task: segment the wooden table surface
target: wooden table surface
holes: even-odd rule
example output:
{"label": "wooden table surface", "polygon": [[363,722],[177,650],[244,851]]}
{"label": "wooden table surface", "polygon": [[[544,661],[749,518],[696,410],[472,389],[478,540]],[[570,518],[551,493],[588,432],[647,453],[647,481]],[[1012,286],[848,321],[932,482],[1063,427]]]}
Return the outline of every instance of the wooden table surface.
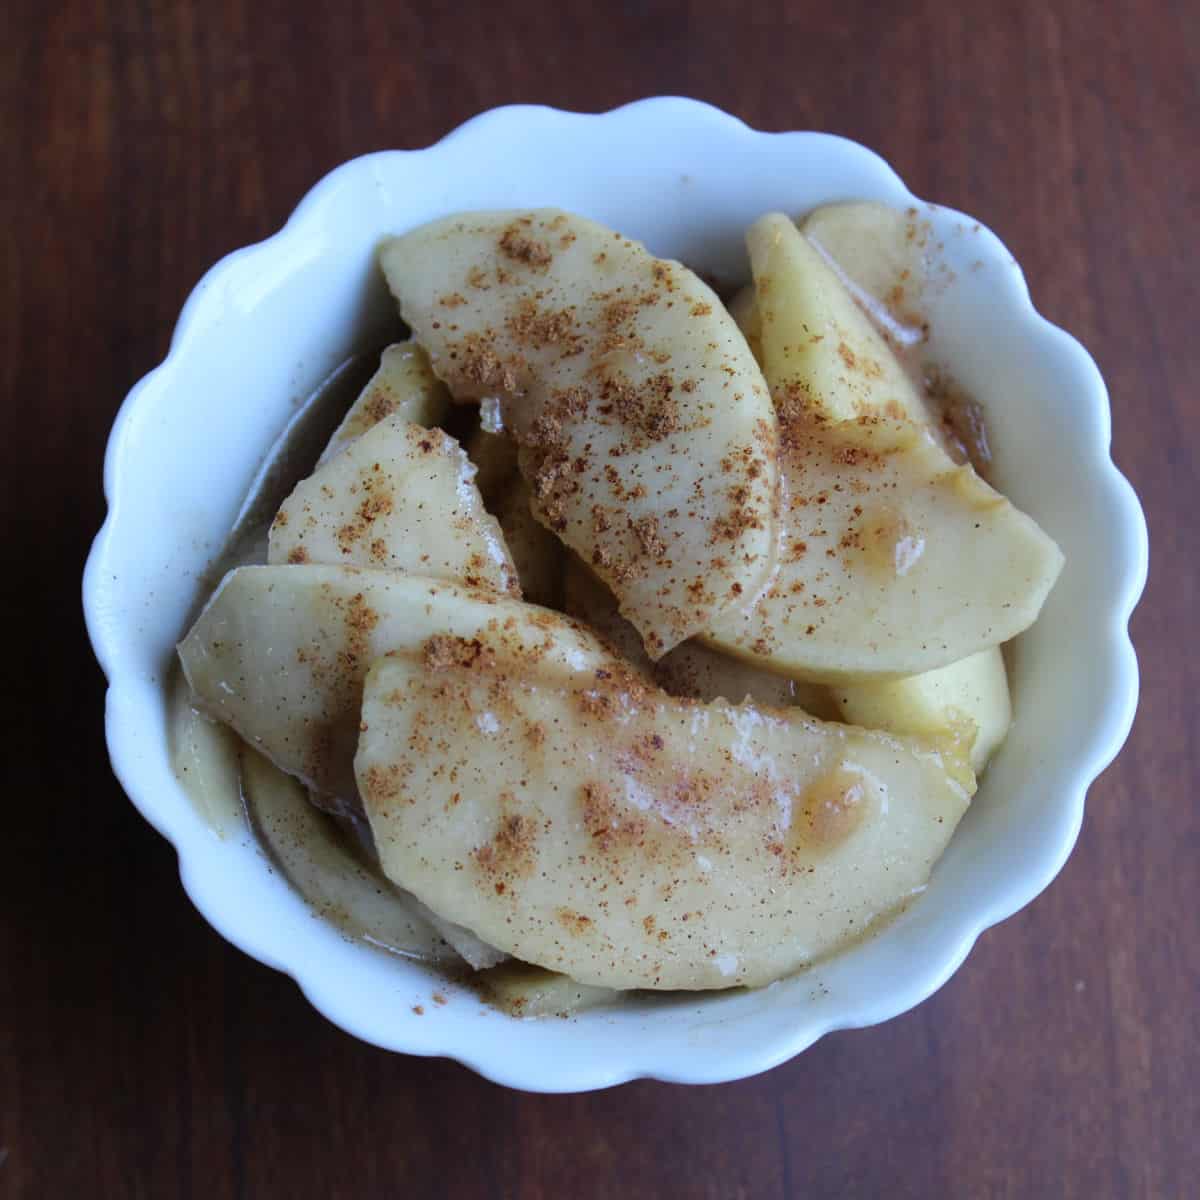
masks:
{"label": "wooden table surface", "polygon": [[[8,818],[0,852],[0,1197],[362,1197],[1197,1196],[1200,1172],[1198,703],[1200,364],[1197,223],[1200,212],[1200,8],[1194,0],[896,3],[843,0],[743,3],[376,4],[263,1],[19,0],[6,6],[0,50],[0,374],[5,388],[2,489],[9,527],[4,612],[12,638],[4,713]],[[822,127],[877,148],[918,193],[970,212],[999,231],[1026,269],[1036,304],[1094,352],[1113,392],[1115,457],[1141,494],[1150,520],[1155,569],[1133,626],[1145,680],[1139,718],[1126,750],[1092,790],[1080,843],[1059,880],[1028,909],[983,937],[965,965],[931,1001],[882,1027],[830,1036],[790,1065],[736,1085],[687,1089],[644,1082],[574,1098],[505,1092],[452,1063],[391,1056],[351,1040],[310,1010],[293,984],[226,945],[196,914],[179,888],[175,855],[127,803],[108,770],[102,734],[103,683],[82,633],[78,574],[102,515],[100,464],[106,433],[127,387],[163,357],[177,312],[194,281],[220,254],[273,233],[311,183],[343,159],[378,148],[423,146],[478,110],[519,99],[594,111],[650,93],[694,94],[767,129]]]}

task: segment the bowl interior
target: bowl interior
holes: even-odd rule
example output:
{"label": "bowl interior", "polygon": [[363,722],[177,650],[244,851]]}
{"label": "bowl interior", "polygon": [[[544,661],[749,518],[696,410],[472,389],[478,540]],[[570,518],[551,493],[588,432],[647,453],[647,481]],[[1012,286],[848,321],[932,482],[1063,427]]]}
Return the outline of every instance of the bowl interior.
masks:
{"label": "bowl interior", "polygon": [[[1037,625],[1017,642],[1011,666],[1016,723],[928,888],[886,931],[821,967],[758,992],[658,1000],[561,1021],[517,1022],[484,1008],[468,991],[448,987],[419,966],[352,944],[314,918],[243,835],[214,836],[172,777],[167,751],[164,681],[209,560],[219,550],[265,452],[304,398],[349,352],[378,340],[396,318],[373,261],[378,238],[455,210],[552,204],[579,211],[730,283],[749,274],[742,239],[745,227],[768,209],[797,213],[832,200],[866,197],[897,205],[919,204],[880,159],[852,143],[816,134],[764,135],[702,105],[661,100],[594,117],[523,108],[487,114],[425,152],[388,152],[347,163],[313,190],[279,236],[224,259],[200,284],[185,308],[167,362],[135,388],[114,429],[105,478],[112,511],[87,572],[87,607],[94,643],[110,681],[108,729],[115,768],[135,803],[178,846],[184,882],[201,911],[230,941],[293,975],[323,1013],[364,1039],[407,1052],[450,1054],[502,1082],[550,1091],[600,1086],[639,1074],[699,1082],[735,1078],[783,1061],[830,1028],[869,1024],[909,1008],[947,979],[980,931],[1032,899],[1062,865],[1078,831],[1085,787],[1118,748],[1131,719],[1136,680],[1124,628],[1144,570],[1144,536],[1135,502],[1108,460],[1108,404],[1096,368],[1075,342],[1035,315],[1017,265],[994,235],[954,211],[920,205],[940,247],[944,281],[933,299],[931,353],[986,405],[999,485],[1061,543],[1068,564]],[[428,1004],[435,988],[447,995],[445,1007]]]}

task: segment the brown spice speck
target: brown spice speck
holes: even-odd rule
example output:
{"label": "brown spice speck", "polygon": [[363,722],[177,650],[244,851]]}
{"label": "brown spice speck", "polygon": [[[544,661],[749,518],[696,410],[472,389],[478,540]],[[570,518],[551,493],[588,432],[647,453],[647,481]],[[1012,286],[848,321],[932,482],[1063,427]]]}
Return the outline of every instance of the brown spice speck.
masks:
{"label": "brown spice speck", "polygon": [[508,328],[515,339],[528,347],[542,349],[552,345],[565,344],[568,352],[575,353],[580,351],[582,344],[575,331],[575,319],[568,309],[556,311],[539,310],[535,302],[527,298],[520,303],[508,319]]}
{"label": "brown spice speck", "polygon": [[456,363],[457,373],[463,381],[481,394],[498,391],[511,392],[516,390],[518,383],[516,368],[525,365],[515,360],[502,360],[492,345],[490,339],[477,334],[469,334],[449,352],[449,358]]}
{"label": "brown spice speck", "polygon": [[552,255],[545,243],[530,236],[517,222],[505,229],[499,240],[499,249],[509,258],[537,270],[545,270],[552,260]]}
{"label": "brown spice speck", "polygon": [[628,527],[634,535],[643,553],[658,561],[666,555],[667,547],[662,537],[658,518],[652,515],[646,515],[639,518],[628,518]]}
{"label": "brown spice speck", "polygon": [[446,635],[433,635],[422,646],[422,662],[425,670],[433,672],[456,668],[490,669],[495,663],[495,652],[478,638],[468,639]]}
{"label": "brown spice speck", "polygon": [[537,825],[526,816],[518,812],[508,811],[515,802],[511,793],[503,793],[500,797],[502,815],[499,826],[491,841],[474,851],[475,862],[484,871],[493,875],[501,874],[513,877],[528,877],[534,871],[537,833]]}

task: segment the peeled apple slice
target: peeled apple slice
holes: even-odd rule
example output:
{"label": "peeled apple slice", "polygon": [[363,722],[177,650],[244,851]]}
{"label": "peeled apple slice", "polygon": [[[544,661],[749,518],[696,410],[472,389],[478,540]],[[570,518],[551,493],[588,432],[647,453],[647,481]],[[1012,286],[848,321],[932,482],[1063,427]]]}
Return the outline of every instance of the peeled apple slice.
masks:
{"label": "peeled apple slice", "polygon": [[474,482],[475,468],[457,442],[439,429],[429,429],[392,415],[371,427],[299,485],[279,510],[270,529],[268,560],[271,564],[300,563],[357,565],[409,572],[519,595],[516,570],[497,522],[486,510]]}
{"label": "peeled apple slice", "polygon": [[751,283],[738,291],[728,304],[728,310],[740,329],[757,362],[761,365],[763,361],[762,348],[762,328],[757,305],[754,285]]}
{"label": "peeled apple slice", "polygon": [[778,569],[766,591],[739,613],[719,618],[704,640],[764,667],[801,678],[829,682],[914,675],[941,667],[1007,641],[1033,623],[1063,564],[1062,552],[1034,521],[982,481],[970,466],[953,464],[929,432],[908,423],[866,419],[833,427],[814,427],[801,420],[782,420],[783,538]]}
{"label": "peeled apple slice", "polygon": [[925,331],[918,307],[930,278],[929,227],[914,207],[904,210],[872,202],[851,202],[821,206],[808,214],[800,224],[801,234],[824,256],[850,293],[898,346],[912,345],[923,339]]}
{"label": "peeled apple slice", "polygon": [[432,372],[425,352],[413,341],[390,345],[383,351],[379,368],[365,387],[328,443],[318,463],[319,467],[343,450],[354,440],[385,418],[393,415],[422,426],[432,427],[442,423],[449,406],[449,397],[445,388]]}
{"label": "peeled apple slice", "polygon": [[871,415],[929,423],[929,414],[924,401],[887,342],[856,303],[827,260],[810,244],[787,216],[777,213],[764,216],[747,231],[761,329],[763,369],[778,410],[829,424]]}
{"label": "peeled apple slice", "polygon": [[507,956],[482,943],[471,932],[440,918],[409,893],[403,892],[346,846],[340,833],[331,827],[331,818],[313,807],[307,789],[296,779],[280,771],[271,761],[242,743],[237,758],[240,769],[240,791],[249,817],[264,846],[309,905],[349,935],[397,953],[415,955],[429,961],[451,962],[456,954],[476,970],[495,966]]}
{"label": "peeled apple slice", "polygon": [[564,654],[517,658],[484,635],[482,652],[414,649],[388,656],[373,667],[366,680],[356,773],[384,871],[438,912],[520,959],[594,986],[701,989],[766,984],[844,945],[923,886],[966,806],[974,777],[954,759],[914,740],[814,721],[801,712],[681,701],[641,685],[635,676],[569,666]]}
{"label": "peeled apple slice", "polygon": [[1008,733],[1012,712],[1004,660],[1000,647],[994,647],[937,670],[892,681],[856,683],[831,690],[845,721],[901,734],[927,734],[950,733],[967,725],[972,743],[969,762],[978,775]]}
{"label": "peeled apple slice", "polygon": [[454,957],[422,912],[419,902],[396,889],[389,881],[368,869],[330,830],[330,819],[310,805],[302,785],[245,745],[240,752],[241,786],[248,814],[269,853],[308,903],[349,935],[392,951],[444,962]]}
{"label": "peeled apple slice", "polygon": [[[319,847],[298,847],[313,859],[321,870],[332,873],[362,873],[364,860],[367,876],[382,881],[382,890],[400,898],[406,909],[420,918],[473,969],[478,970],[491,967],[505,960],[507,956],[482,942],[469,931],[442,918],[410,894],[397,889],[379,873],[373,840],[358,805],[342,805],[340,810],[331,808],[327,798],[309,788],[304,788],[309,804],[338,818],[344,832],[348,819],[360,854],[351,855],[352,865],[344,863],[339,844],[337,854],[329,854]],[[287,795],[294,796],[299,782],[276,767],[269,760],[246,747],[244,752],[254,755],[272,786],[277,789],[288,788]],[[323,832],[307,817],[297,823],[297,837],[321,838]],[[304,887],[304,881],[293,875],[293,881]],[[259,807],[265,809],[267,802],[260,800]],[[277,857],[282,857],[282,851],[276,847]],[[252,802],[247,795],[247,806]],[[224,729],[233,738],[232,731]]]}
{"label": "peeled apple slice", "polygon": [[518,469],[516,445],[508,435],[479,429],[471,438],[467,447],[468,454],[479,469],[476,481],[488,511],[494,514],[515,567],[523,597],[531,603],[558,608],[561,601],[564,550],[557,537],[537,521],[531,512],[531,489]]}
{"label": "peeled apple slice", "polygon": [[708,626],[717,615],[759,587],[770,569],[774,537],[776,424],[762,374],[738,329],[712,290],[679,263],[654,258],[639,244],[579,216],[548,210],[462,214],[434,222],[383,244],[381,264],[404,318],[456,400],[501,399],[504,423],[521,446],[520,464],[533,489],[534,513],[610,585],[653,658]]}
{"label": "peeled apple slice", "polygon": [[563,975],[516,961],[482,972],[472,981],[495,1007],[515,1017],[528,1018],[569,1015],[616,1001],[620,998],[615,990],[584,985]]}
{"label": "peeled apple slice", "polygon": [[486,636],[509,647],[512,654],[544,655],[586,670],[621,667],[590,633],[565,617],[522,602],[428,578],[359,568],[309,565],[242,567],[227,575],[178,649],[181,662],[199,707],[230,726],[278,766],[326,795],[342,798],[356,795],[352,759],[359,734],[362,681],[371,662],[389,651],[423,646],[438,634],[469,640]]}
{"label": "peeled apple slice", "polygon": [[474,970],[481,971],[493,968],[507,960],[508,956],[477,938],[471,931],[444,919],[412,896],[411,901],[417,911],[446,943]]}
{"label": "peeled apple slice", "polygon": [[568,561],[564,583],[564,610],[593,629],[640,673],[673,696],[704,701],[721,698],[737,704],[746,699],[759,704],[774,706],[798,705],[812,716],[832,720],[839,716],[829,689],[821,685],[802,682],[761,668],[692,640],[681,644],[654,664],[646,657],[635,629],[621,617],[610,591],[573,557]]}

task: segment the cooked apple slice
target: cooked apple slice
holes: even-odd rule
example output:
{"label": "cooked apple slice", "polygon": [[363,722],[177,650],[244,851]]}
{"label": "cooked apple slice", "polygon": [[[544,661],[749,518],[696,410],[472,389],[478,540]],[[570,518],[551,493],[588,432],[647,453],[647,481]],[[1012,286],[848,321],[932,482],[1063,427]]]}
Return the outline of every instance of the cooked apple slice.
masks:
{"label": "cooked apple slice", "polygon": [[471,932],[441,918],[412,895],[394,886],[364,854],[355,853],[353,839],[326,814],[313,807],[305,786],[246,745],[239,742],[240,788],[248,816],[267,850],[310,906],[349,935],[392,951],[448,964],[457,955],[478,971],[502,963],[507,956],[479,940]]}
{"label": "cooked apple slice", "polygon": [[530,1018],[550,1016],[567,1016],[619,1000],[622,995],[612,989],[584,985],[566,976],[524,963],[511,961],[481,973],[471,981],[495,1007],[515,1017]]}
{"label": "cooked apple slice", "polygon": [[389,345],[382,353],[379,368],[363,390],[330,440],[318,463],[319,467],[342,451],[353,441],[385,418],[394,415],[422,426],[432,427],[441,423],[448,409],[449,397],[444,386],[432,372],[425,352],[413,340]]}
{"label": "cooked apple slice", "polygon": [[244,813],[238,786],[238,739],[227,727],[212,720],[195,708],[191,691],[181,670],[174,665],[170,672],[167,734],[172,766],[176,777],[215,833],[222,838],[244,828]]}
{"label": "cooked apple slice", "polygon": [[390,655],[373,665],[365,685],[356,774],[384,871],[440,914],[521,959],[593,986],[702,989],[768,983],[847,943],[922,887],[966,806],[974,777],[960,760],[917,740],[814,721],[801,711],[680,701],[641,685],[635,676],[570,667],[563,657],[515,657],[486,634],[450,653],[444,637],[430,647]]}
{"label": "cooked apple slice", "polygon": [[926,334],[919,306],[931,275],[929,227],[915,208],[899,209],[873,202],[850,202],[822,206],[809,213],[800,224],[801,233],[826,259],[852,296],[893,343],[902,347],[918,344]]}
{"label": "cooked apple slice", "polygon": [[531,603],[557,608],[561,603],[564,549],[558,538],[538,522],[532,513],[530,487],[518,469],[516,444],[508,435],[478,429],[467,444],[468,454],[478,468],[477,482],[487,510],[494,514],[515,567],[522,595]]}
{"label": "cooked apple slice", "polygon": [[757,303],[754,285],[752,283],[740,289],[731,300],[727,307],[741,331],[757,362],[761,365],[763,361],[762,350],[762,328]]}
{"label": "cooked apple slice", "polygon": [[913,675],[947,665],[1010,639],[1033,623],[1063,564],[1060,550],[1035,522],[981,480],[971,467],[955,465],[927,431],[910,424],[869,419],[821,428],[799,420],[783,420],[784,538],[778,570],[766,591],[739,613],[721,618],[705,637],[710,643],[774,671],[826,682]]}
{"label": "cooked apple slice", "polygon": [[380,261],[404,317],[456,400],[501,399],[504,424],[520,444],[522,469],[532,486],[535,516],[585,559],[611,587],[654,658],[709,625],[715,616],[759,587],[770,570],[774,540],[776,424],[762,374],[735,324],[711,289],[680,264],[652,257],[642,246],[584,218],[550,210],[464,214],[440,220],[384,244]]}
{"label": "cooked apple slice", "polygon": [[309,805],[303,786],[246,745],[240,753],[242,791],[250,818],[266,848],[287,877],[315,911],[332,921],[348,935],[396,952],[444,962],[453,958],[441,936],[424,917],[419,901],[396,888],[388,879],[360,862],[332,827],[330,818]]}
{"label": "cooked apple slice", "polygon": [[516,570],[497,522],[486,510],[474,482],[475,468],[457,442],[439,429],[428,429],[393,414],[369,428],[342,451],[297,486],[279,510],[270,530],[268,561],[272,563],[346,564],[404,571],[519,595]]}
{"label": "cooked apple slice", "polygon": [[469,930],[443,918],[412,896],[411,901],[415,909],[444,941],[474,970],[482,971],[494,968],[507,961],[509,956],[479,939]]}
{"label": "cooked apple slice", "polygon": [[876,416],[927,422],[929,414],[922,398],[889,345],[858,306],[828,261],[808,242],[788,217],[777,213],[762,217],[747,232],[761,328],[763,368],[778,410],[792,411],[826,423]]}
{"label": "cooked apple slice", "polygon": [[[920,348],[929,332],[921,306],[928,294],[950,278],[944,267],[937,267],[930,246],[930,227],[915,208],[901,210],[868,201],[822,206],[805,217],[800,227],[802,234],[823,257],[854,300],[894,350],[922,396],[923,414],[911,414],[926,421],[956,462],[970,461],[979,469],[985,469],[991,458],[981,406],[941,369],[922,359]],[[751,287],[739,293],[732,304],[743,331],[758,330],[758,314]]]}
{"label": "cooked apple slice", "polygon": [[228,724],[279,767],[330,797],[356,796],[352,761],[358,734],[362,681],[371,662],[391,650],[423,645],[436,634],[471,639],[487,633],[511,646],[514,654],[557,656],[584,669],[621,666],[593,635],[568,618],[505,597],[428,578],[360,568],[310,565],[243,567],[228,574],[179,648],[180,659],[198,704],[212,716]]}
{"label": "cooked apple slice", "polygon": [[950,733],[966,725],[972,742],[969,762],[976,773],[980,773],[1007,734],[1012,714],[1005,665],[1000,647],[994,647],[937,670],[890,681],[847,684],[832,690],[841,713],[848,722],[902,734]]}
{"label": "cooked apple slice", "polygon": [[618,612],[616,601],[607,587],[593,575],[572,555],[567,564],[564,582],[564,610],[597,632],[609,645],[635,669],[673,696],[704,701],[721,698],[736,704],[748,699],[756,703],[774,706],[798,705],[811,715],[828,720],[838,719],[839,713],[828,687],[792,679],[715,650],[694,639],[682,644],[653,664],[645,654],[636,631]]}

